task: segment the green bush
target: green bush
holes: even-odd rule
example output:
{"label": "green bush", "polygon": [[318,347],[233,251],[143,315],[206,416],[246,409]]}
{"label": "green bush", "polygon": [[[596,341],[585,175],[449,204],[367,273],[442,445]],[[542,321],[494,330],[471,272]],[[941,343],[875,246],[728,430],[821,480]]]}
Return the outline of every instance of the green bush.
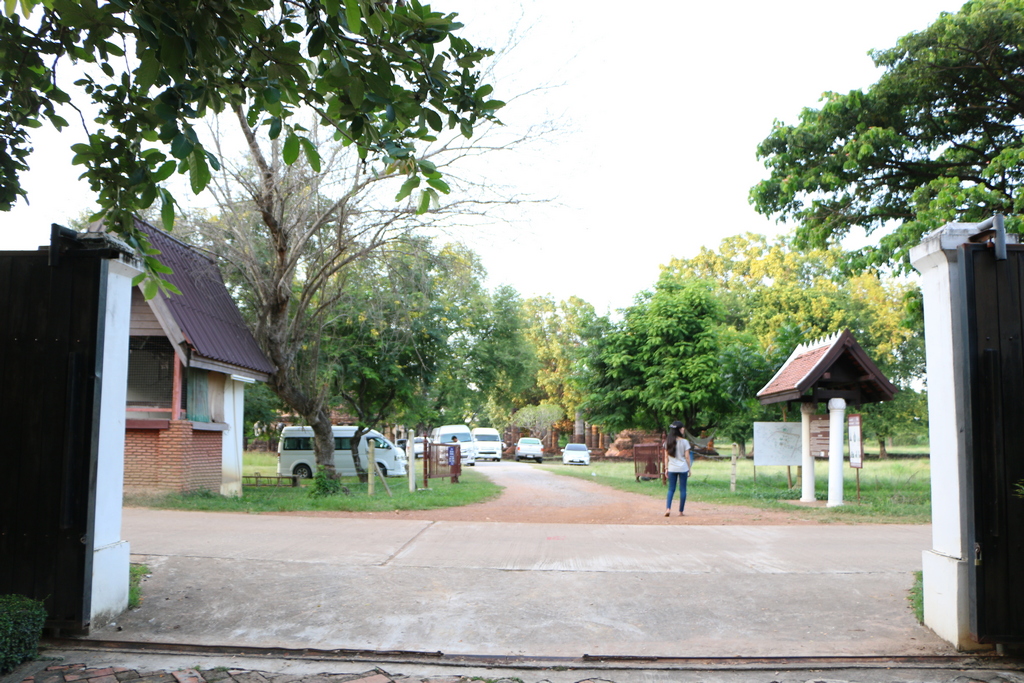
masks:
{"label": "green bush", "polygon": [[337,495],[343,492],[347,494],[348,490],[344,487],[339,479],[329,477],[325,469],[319,468],[315,476],[312,487],[309,490],[309,496],[316,498]]}
{"label": "green bush", "polygon": [[0,674],[7,673],[19,664],[36,656],[38,645],[47,616],[43,603],[20,595],[1,595],[0,600]]}

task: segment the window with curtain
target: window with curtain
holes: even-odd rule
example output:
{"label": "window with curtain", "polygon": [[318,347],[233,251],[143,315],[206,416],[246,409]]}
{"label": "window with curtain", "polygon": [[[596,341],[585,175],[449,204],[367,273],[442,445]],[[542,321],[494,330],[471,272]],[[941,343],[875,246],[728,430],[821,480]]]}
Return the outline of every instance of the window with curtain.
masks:
{"label": "window with curtain", "polygon": [[187,388],[186,419],[199,422],[211,422],[210,414],[208,371],[189,367],[187,377]]}

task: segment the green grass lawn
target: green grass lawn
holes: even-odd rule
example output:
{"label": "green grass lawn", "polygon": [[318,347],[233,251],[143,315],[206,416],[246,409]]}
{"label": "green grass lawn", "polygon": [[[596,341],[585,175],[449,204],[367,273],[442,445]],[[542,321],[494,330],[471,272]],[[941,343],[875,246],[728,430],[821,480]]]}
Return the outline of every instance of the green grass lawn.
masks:
{"label": "green grass lawn", "polygon": [[[930,464],[928,458],[912,459],[903,458],[891,460],[867,460],[860,474],[861,500],[857,501],[856,472],[844,464],[844,506],[833,508],[804,508],[785,502],[799,500],[801,494],[796,476],[797,468],[792,468],[794,488],[788,489],[786,467],[758,467],[755,481],[752,460],[738,461],[736,493],[730,491],[731,462],[727,460],[696,460],[688,486],[688,501],[747,506],[771,510],[785,510],[805,518],[828,522],[927,523],[931,522],[930,499]],[[658,481],[636,482],[632,461],[624,462],[594,461],[590,467],[547,465],[542,467],[558,474],[578,477],[627,491],[664,499],[666,488]],[[827,501],[827,462],[819,461],[816,467],[816,498]]]}
{"label": "green grass lawn", "polygon": [[[408,491],[408,479],[401,477],[388,477],[387,481],[394,497],[389,497],[379,478],[375,483],[375,496],[369,497],[366,484],[360,484],[356,477],[345,477],[340,480],[352,493],[313,498],[308,492],[313,480],[303,480],[299,487],[244,487],[242,497],[230,498],[206,491],[188,494],[142,495],[126,496],[124,504],[149,507],[190,510],[246,512],[250,513],[315,510],[368,511],[420,510],[462,506],[485,501],[498,497],[503,489],[484,476],[465,467],[458,484],[451,484],[447,479],[431,479],[429,490]],[[246,452],[243,464],[243,474],[276,475],[277,454]],[[417,474],[422,476],[422,465]]]}

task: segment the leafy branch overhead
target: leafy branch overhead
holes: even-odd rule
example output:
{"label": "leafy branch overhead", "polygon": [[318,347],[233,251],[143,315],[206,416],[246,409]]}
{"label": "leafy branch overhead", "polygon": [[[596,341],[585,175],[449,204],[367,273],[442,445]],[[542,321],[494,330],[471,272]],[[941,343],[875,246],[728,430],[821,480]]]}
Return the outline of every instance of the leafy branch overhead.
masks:
{"label": "leafy branch overhead", "polygon": [[[893,229],[853,261],[855,266],[906,264],[908,252],[925,233],[951,220],[981,221],[997,210],[1009,214],[1024,213],[1024,132],[1020,117],[1024,103],[1024,0],[970,0],[957,13],[943,13],[929,28],[902,37],[894,48],[871,52],[875,64],[885,70],[878,82],[865,91],[825,94],[821,109],[805,108],[797,125],[778,123],[757,149],[771,176],[751,189],[750,200],[760,213],[796,221],[799,246],[823,247],[859,227],[868,232]],[[1007,227],[1019,232],[1019,220],[1011,219]]]}
{"label": "leafy branch overhead", "polygon": [[[417,144],[434,141],[436,132],[453,128],[469,138],[480,121],[497,121],[495,113],[504,103],[490,98],[492,86],[481,83],[477,65],[491,53],[456,35],[461,26],[454,13],[437,12],[415,0],[281,0],[244,0],[166,3],[155,0],[116,0],[100,5],[69,0],[6,0],[0,23],[0,177],[0,210],[9,210],[26,193],[19,176],[30,167],[30,130],[48,125],[59,130],[73,125],[58,112],[89,97],[96,112],[89,123],[84,104],[78,112],[85,139],[73,146],[74,160],[98,198],[97,218],[147,256],[158,256],[135,228],[132,215],[159,203],[165,228],[173,227],[176,201],[164,184],[175,173],[187,175],[193,192],[203,192],[221,163],[196,130],[196,122],[209,114],[242,108],[250,126],[283,143],[282,159],[290,165],[303,155],[315,171],[321,163],[318,151],[295,114],[312,110],[343,144],[354,145],[362,159],[378,159],[388,172],[409,176],[398,197],[400,201],[422,185],[416,204],[421,213],[450,189],[433,163],[417,157]],[[63,88],[57,74],[72,62],[84,67],[73,88]],[[148,275],[159,281],[161,271],[156,258],[147,258]]]}

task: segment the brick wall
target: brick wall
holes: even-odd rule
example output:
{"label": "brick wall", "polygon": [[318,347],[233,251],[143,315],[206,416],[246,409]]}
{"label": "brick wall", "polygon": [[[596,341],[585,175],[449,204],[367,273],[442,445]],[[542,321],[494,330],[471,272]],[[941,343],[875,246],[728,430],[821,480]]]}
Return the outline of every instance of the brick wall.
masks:
{"label": "brick wall", "polygon": [[191,422],[186,420],[170,421],[168,429],[127,429],[125,444],[125,466],[124,489],[126,493],[162,492],[175,491],[184,493],[204,489],[219,493],[221,481],[222,453],[222,432],[193,430]]}

